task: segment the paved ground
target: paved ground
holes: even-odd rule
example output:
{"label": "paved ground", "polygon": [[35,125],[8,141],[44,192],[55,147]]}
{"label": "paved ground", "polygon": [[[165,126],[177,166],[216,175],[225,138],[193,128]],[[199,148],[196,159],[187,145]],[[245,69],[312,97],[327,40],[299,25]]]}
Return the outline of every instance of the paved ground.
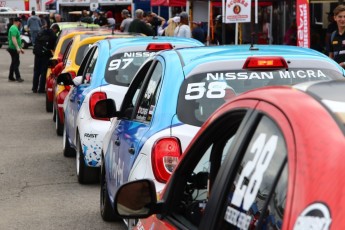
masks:
{"label": "paved ground", "polygon": [[99,211],[99,185],[79,185],[75,173],[75,158],[65,158],[62,154],[62,138],[56,135],[52,118],[52,114],[45,111],[45,94],[33,94],[31,90],[33,66],[33,58],[32,49],[25,50],[25,54],[21,56],[20,70],[24,83],[8,82],[8,70],[10,62],[10,55],[6,52],[6,46],[0,49],[0,121],[1,133],[0,144],[1,148],[0,155],[0,229],[45,229],[124,229],[124,225],[120,223],[107,223],[102,220]]}

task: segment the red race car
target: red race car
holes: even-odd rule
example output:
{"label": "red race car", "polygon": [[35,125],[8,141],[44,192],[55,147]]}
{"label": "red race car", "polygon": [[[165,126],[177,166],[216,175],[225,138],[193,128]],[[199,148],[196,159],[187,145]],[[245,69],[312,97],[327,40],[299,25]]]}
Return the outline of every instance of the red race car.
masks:
{"label": "red race car", "polygon": [[285,86],[266,87],[245,93],[226,103],[207,120],[189,146],[160,196],[161,201],[157,202],[155,187],[151,180],[146,179],[129,182],[120,187],[115,197],[117,212],[122,218],[140,219],[137,225],[137,229],[295,229],[342,229],[345,225],[345,198],[345,172],[344,168],[345,130],[345,80],[303,83],[291,87]]}

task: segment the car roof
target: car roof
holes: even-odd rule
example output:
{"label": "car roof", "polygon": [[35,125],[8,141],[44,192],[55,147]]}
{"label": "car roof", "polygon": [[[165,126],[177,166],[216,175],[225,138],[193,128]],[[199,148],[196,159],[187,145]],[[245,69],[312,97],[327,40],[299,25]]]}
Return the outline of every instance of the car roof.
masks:
{"label": "car roof", "polygon": [[119,48],[124,47],[128,47],[127,41],[134,45],[133,46],[133,48],[135,48],[134,46],[139,46],[146,45],[149,43],[163,43],[161,42],[168,43],[172,43],[176,45],[178,44],[182,45],[183,44],[189,44],[192,46],[204,46],[204,44],[195,39],[189,38],[166,37],[165,36],[154,37],[150,36],[137,36],[132,38],[116,39],[117,40],[112,39],[101,41],[102,42],[106,42],[109,44],[110,50],[110,54]]}
{"label": "car roof", "polygon": [[344,72],[344,70],[335,62],[331,59],[325,55],[312,49],[294,46],[278,45],[254,45],[255,49],[251,49],[251,45],[226,45],[222,46],[209,46],[194,48],[185,48],[179,49],[172,51],[166,51],[160,55],[167,56],[171,54],[168,52],[178,52],[180,56],[181,60],[184,64],[186,70],[191,70],[197,65],[202,63],[215,61],[238,60],[244,60],[251,56],[280,56],[284,58],[307,60],[320,60],[328,62],[335,65],[339,70],[339,71]]}
{"label": "car roof", "polygon": [[[344,95],[345,83],[345,79],[339,79],[337,80],[319,81],[309,82],[305,82],[290,86],[269,86],[250,90],[236,97],[233,101],[244,100],[242,99],[248,98],[267,102],[276,105],[285,113],[292,115],[286,117],[294,117],[292,113],[296,113],[295,117],[301,117],[299,113],[301,111],[294,109],[299,105],[305,103],[302,97],[302,94],[308,95],[303,97],[308,97],[317,102],[320,106],[325,108],[326,110],[336,123],[345,137],[345,99]],[[224,104],[215,112],[210,116],[208,120],[213,120],[217,117],[226,112],[231,101]],[[289,100],[280,100],[283,98],[289,98]],[[296,122],[290,122],[292,123],[297,124]]]}
{"label": "car roof", "polygon": [[91,24],[80,22],[55,22],[57,23],[53,23],[52,22],[51,27],[55,24],[57,24],[62,31],[62,29],[71,28],[79,28],[77,27],[84,28],[96,28],[101,27],[97,24]]}

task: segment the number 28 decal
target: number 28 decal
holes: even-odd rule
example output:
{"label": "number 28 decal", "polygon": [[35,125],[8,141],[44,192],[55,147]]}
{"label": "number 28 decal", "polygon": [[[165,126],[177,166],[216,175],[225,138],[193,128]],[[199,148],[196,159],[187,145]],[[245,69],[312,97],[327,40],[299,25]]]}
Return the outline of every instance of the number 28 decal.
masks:
{"label": "number 28 decal", "polygon": [[[266,143],[266,134],[261,133],[255,141],[250,149],[250,153],[254,155],[253,159],[247,162],[242,171],[235,189],[231,202],[234,206],[235,205],[240,208],[243,201],[243,208],[247,212],[255,200],[263,178],[263,176],[268,167],[275,152],[277,145],[278,140],[278,136],[272,135]],[[249,183],[245,183],[245,178],[250,178]]]}
{"label": "number 28 decal", "polygon": [[200,99],[204,97],[205,93],[207,98],[224,98],[225,94],[225,89],[227,88],[227,84],[224,82],[211,82],[209,83],[207,88],[205,87],[206,83],[204,82],[198,82],[196,83],[189,83],[187,86],[186,94],[185,96],[185,100],[193,100]]}

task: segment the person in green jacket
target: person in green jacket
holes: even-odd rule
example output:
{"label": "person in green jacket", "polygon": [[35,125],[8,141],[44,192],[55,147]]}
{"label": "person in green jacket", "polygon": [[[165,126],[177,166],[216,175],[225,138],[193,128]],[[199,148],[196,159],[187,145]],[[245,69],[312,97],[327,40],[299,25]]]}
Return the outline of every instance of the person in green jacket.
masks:
{"label": "person in green jacket", "polygon": [[[21,78],[19,70],[20,61],[19,54],[21,53],[23,54],[24,52],[21,46],[20,30],[21,26],[21,18],[17,17],[13,19],[13,24],[10,28],[8,34],[8,47],[7,51],[10,53],[11,57],[11,63],[9,71],[9,81],[13,81],[22,82],[25,81]],[[14,73],[16,77],[15,79],[14,77]]]}

